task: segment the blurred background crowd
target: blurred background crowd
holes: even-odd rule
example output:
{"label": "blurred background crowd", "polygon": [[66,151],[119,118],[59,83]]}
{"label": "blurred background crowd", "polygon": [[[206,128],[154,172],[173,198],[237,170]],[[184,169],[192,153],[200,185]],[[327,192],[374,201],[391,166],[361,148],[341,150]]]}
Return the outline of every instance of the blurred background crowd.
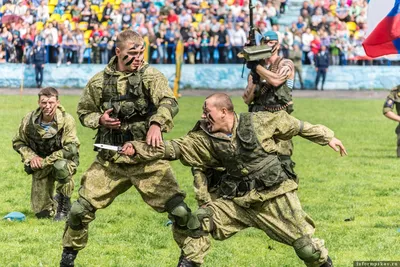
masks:
{"label": "blurred background crowd", "polygon": [[[178,40],[182,40],[184,47],[184,59],[186,64],[231,63],[241,63],[241,59],[236,56],[246,43],[249,30],[249,0],[69,0],[0,0],[1,31],[0,40],[1,46],[0,57],[1,62],[30,63],[33,47],[41,43],[46,50],[46,63],[68,64],[75,63],[89,63],[106,64],[113,55],[116,35],[120,31],[130,28],[142,34],[148,41],[150,63],[171,64],[175,62],[175,49]],[[294,54],[300,54],[301,64],[313,64],[315,55],[320,51],[321,46],[326,46],[330,56],[330,65],[369,64],[387,64],[384,60],[371,60],[366,57],[362,45],[366,31],[367,0],[316,0],[312,1],[294,0],[258,0],[253,2],[254,7],[253,12],[254,22],[261,34],[271,29],[278,33],[281,45],[280,54],[285,57],[290,57]]]}

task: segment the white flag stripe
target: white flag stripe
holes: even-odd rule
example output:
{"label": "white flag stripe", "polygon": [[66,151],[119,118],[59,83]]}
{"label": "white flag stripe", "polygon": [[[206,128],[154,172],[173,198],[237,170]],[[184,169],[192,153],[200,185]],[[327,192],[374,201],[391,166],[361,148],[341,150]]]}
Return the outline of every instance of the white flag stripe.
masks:
{"label": "white flag stripe", "polygon": [[367,36],[371,33],[376,26],[381,22],[384,17],[388,15],[388,14],[394,6],[395,2],[395,0],[370,0],[368,5],[367,24]]}

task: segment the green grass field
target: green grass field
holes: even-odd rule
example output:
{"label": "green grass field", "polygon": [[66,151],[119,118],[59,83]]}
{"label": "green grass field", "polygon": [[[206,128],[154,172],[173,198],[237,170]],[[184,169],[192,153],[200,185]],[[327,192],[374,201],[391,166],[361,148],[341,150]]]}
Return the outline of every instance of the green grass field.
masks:
{"label": "green grass field", "polygon": [[[382,260],[391,261],[400,260],[400,234],[398,201],[400,196],[399,177],[399,161],[395,156],[396,137],[394,131],[396,124],[381,115],[382,100],[295,99],[295,111],[293,115],[300,119],[316,124],[323,124],[333,129],[337,137],[342,140],[350,155],[342,158],[327,147],[322,147],[298,137],[294,138],[296,170],[300,178],[299,196],[304,209],[316,222],[316,236],[324,239],[336,266],[353,266],[353,260]],[[30,176],[25,174],[18,154],[12,149],[11,140],[17,130],[20,120],[26,113],[36,107],[36,96],[0,96],[1,125],[0,138],[1,155],[0,160],[0,217],[12,211],[20,211],[28,215],[25,222],[14,222],[0,221],[0,266],[58,266],[61,252],[61,239],[64,223],[36,219],[30,208]],[[134,188],[119,197],[109,208],[96,212],[97,218],[90,226],[89,246],[78,254],[75,266],[176,266],[179,255],[179,251],[172,238],[170,228],[165,226],[167,219],[166,214],[158,214],[144,204]],[[248,229],[223,242],[214,241],[204,266],[303,266],[301,262],[292,249],[269,239],[264,233],[255,229]],[[179,100],[180,112],[175,120],[175,128],[166,138],[179,137],[191,129],[201,113],[203,97],[187,97]],[[76,199],[81,175],[93,160],[95,155],[92,149],[94,131],[78,125],[78,134],[81,141],[81,164],[75,177],[76,187],[73,199]],[[174,161],[172,165],[182,187],[188,194],[187,202],[194,208],[195,204],[190,169]],[[78,96],[62,96],[61,100],[66,109],[77,118],[75,113]],[[236,112],[247,110],[240,98],[235,98]]]}

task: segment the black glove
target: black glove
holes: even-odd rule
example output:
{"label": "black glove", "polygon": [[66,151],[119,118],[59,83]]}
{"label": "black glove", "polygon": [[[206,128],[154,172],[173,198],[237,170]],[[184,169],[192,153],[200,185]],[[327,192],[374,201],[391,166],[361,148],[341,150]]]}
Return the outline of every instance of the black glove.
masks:
{"label": "black glove", "polygon": [[250,74],[252,76],[252,80],[253,84],[258,84],[260,81],[260,75],[257,73],[252,71]]}
{"label": "black glove", "polygon": [[246,63],[246,67],[252,71],[254,73],[256,73],[256,68],[259,64],[259,62],[257,61],[249,61]]}
{"label": "black glove", "polygon": [[29,163],[28,165],[24,165],[24,171],[29,175],[34,173],[33,169],[31,167]]}

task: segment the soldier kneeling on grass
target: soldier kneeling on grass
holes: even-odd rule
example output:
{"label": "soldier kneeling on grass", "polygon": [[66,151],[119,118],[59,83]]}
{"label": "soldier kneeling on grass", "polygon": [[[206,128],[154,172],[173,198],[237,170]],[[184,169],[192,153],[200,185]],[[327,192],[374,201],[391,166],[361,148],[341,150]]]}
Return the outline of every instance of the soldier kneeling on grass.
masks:
{"label": "soldier kneeling on grass", "polygon": [[[16,136],[12,139],[13,147],[21,156],[27,173],[32,175],[31,204],[34,212],[37,218],[50,218],[54,217],[55,221],[66,219],[71,206],[70,198],[74,188],[74,182],[72,178],[79,164],[79,156],[78,149],[80,144],[76,134],[76,128],[74,119],[70,114],[66,113],[64,108],[60,104],[58,97],[58,91],[51,87],[47,87],[40,90],[38,103],[40,107],[29,113],[23,118]],[[55,181],[57,183],[56,190],[57,194],[53,197]]]}

